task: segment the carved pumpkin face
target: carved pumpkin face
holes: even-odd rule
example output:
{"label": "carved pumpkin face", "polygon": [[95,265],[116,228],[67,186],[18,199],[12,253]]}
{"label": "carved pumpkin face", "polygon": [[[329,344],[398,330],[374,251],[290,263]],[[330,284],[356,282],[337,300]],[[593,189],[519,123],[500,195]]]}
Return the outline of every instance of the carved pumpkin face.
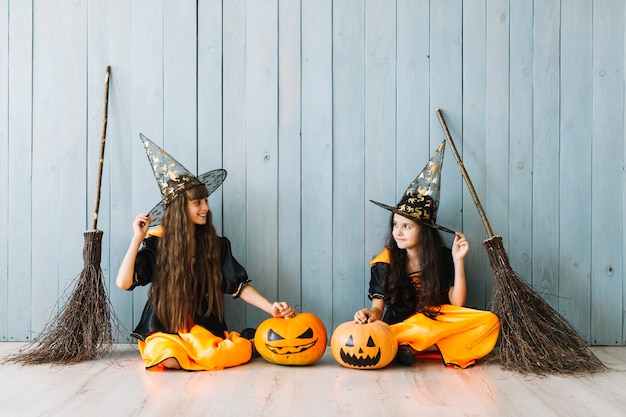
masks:
{"label": "carved pumpkin face", "polygon": [[316,316],[310,313],[301,313],[290,319],[280,318],[270,318],[261,323],[255,332],[254,344],[259,354],[268,362],[284,365],[309,365],[319,360],[324,354],[327,343],[327,333],[323,322]]}
{"label": "carved pumpkin face", "polygon": [[331,348],[331,353],[336,361],[343,366],[356,369],[379,369],[389,364],[396,356],[398,345],[396,337],[389,325],[379,320],[371,323],[359,324],[352,322],[347,322],[338,326],[333,333],[330,344]]}

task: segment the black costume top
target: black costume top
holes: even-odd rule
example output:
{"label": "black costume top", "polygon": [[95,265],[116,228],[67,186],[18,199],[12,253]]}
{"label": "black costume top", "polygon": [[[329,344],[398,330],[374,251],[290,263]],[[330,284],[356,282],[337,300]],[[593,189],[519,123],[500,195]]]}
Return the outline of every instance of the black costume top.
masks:
{"label": "black costume top", "polygon": [[[387,279],[390,269],[390,265],[386,259],[388,257],[384,250],[382,254],[377,257],[372,261],[371,274],[368,297],[371,299],[378,298],[385,301],[386,307],[382,320],[389,324],[401,322],[417,312],[415,310],[419,296],[418,288],[414,281],[419,280],[419,271],[406,275],[406,279],[402,283],[402,291],[410,293],[412,302],[408,305],[398,303],[394,305],[389,304],[389,297],[387,285]],[[442,260],[442,269],[440,278],[445,284],[449,288],[454,285],[454,267],[450,248],[441,247],[440,259]]]}
{"label": "black costume top", "polygon": [[[230,294],[236,299],[243,288],[249,281],[246,271],[232,255],[230,241],[225,237],[219,237],[221,256],[223,281],[222,288],[223,293]],[[138,285],[146,285],[152,282],[152,276],[156,265],[158,236],[150,236],[144,240],[136,258],[134,282],[129,290],[133,289]],[[141,319],[134,331],[133,337],[140,339],[144,339],[153,332],[168,332],[157,317],[151,304],[148,299],[144,308]],[[215,335],[221,337],[227,329],[226,323],[215,316],[196,315],[193,319],[194,323],[205,328]],[[207,306],[203,306],[203,310],[206,310]]]}

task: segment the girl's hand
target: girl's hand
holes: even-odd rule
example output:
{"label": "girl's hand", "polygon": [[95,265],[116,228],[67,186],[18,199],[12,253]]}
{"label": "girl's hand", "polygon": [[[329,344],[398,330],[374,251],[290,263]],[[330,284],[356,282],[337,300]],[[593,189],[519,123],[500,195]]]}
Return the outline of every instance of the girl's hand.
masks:
{"label": "girl's hand", "polygon": [[381,312],[377,308],[371,309],[363,308],[355,313],[354,318],[354,322],[358,324],[363,324],[373,322],[381,319]]}
{"label": "girl's hand", "polygon": [[285,302],[274,302],[272,305],[271,312],[272,316],[278,318],[282,317],[283,318],[291,318],[295,317],[296,313],[294,309]]}
{"label": "girl's hand", "polygon": [[141,236],[141,238],[145,237],[148,231],[150,222],[150,218],[148,214],[142,214],[137,215],[133,224],[133,229],[136,236]]}
{"label": "girl's hand", "polygon": [[452,247],[452,255],[453,259],[457,260],[462,259],[466,256],[469,251],[469,244],[466,239],[463,233],[459,232],[456,232],[454,241]]}

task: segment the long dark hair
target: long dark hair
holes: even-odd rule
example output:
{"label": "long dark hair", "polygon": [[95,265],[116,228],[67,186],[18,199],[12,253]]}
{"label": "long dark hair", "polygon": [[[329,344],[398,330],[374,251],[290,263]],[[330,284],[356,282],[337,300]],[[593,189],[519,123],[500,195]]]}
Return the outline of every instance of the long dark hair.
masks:
{"label": "long dark hair", "polygon": [[390,253],[390,270],[387,283],[390,307],[397,310],[423,313],[431,317],[437,315],[441,304],[448,303],[447,284],[442,276],[443,268],[442,250],[444,243],[438,231],[417,221],[413,220],[419,230],[418,252],[421,271],[419,271],[419,291],[415,288],[409,274],[417,271],[407,271],[408,263],[408,258],[406,250],[398,248],[393,235],[394,214],[392,213],[390,221],[389,234],[386,247]]}
{"label": "long dark hair", "polygon": [[192,236],[188,233],[190,221],[187,210],[187,201],[208,198],[208,190],[202,185],[189,190],[169,203],[162,219],[163,235],[159,240],[156,266],[149,296],[157,317],[169,332],[188,330],[188,319],[197,316],[214,314],[223,321],[224,302],[222,288],[221,255],[218,236],[212,222],[212,211],[208,210],[206,225],[194,225],[196,243],[195,254],[191,253]]}

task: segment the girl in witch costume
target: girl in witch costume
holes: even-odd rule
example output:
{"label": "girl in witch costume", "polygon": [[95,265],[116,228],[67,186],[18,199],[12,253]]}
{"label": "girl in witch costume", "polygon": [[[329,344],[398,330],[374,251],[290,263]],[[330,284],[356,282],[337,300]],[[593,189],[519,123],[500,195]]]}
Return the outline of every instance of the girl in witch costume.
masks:
{"label": "girl in witch costume", "polygon": [[118,272],[116,283],[121,289],[132,290],[137,286],[151,284],[148,299],[139,323],[134,331],[146,368],[155,369],[213,370],[236,366],[248,362],[252,356],[252,342],[236,332],[229,332],[225,323],[223,294],[227,293],[243,300],[275,317],[293,317],[295,310],[285,302],[270,302],[251,286],[245,270],[232,255],[229,240],[225,237],[218,237],[212,221],[212,214],[207,201],[209,195],[220,186],[226,175],[225,170],[218,169],[196,177],[163,150],[144,136],[140,135],[164,199],[148,214],[138,214],[133,223],[134,236]]}
{"label": "girl in witch costume", "polygon": [[[397,360],[407,366],[413,363],[415,357],[438,350],[446,365],[462,368],[466,368],[492,351],[497,341],[500,327],[499,319],[494,313],[462,307],[466,300],[466,281],[464,267],[464,258],[469,250],[469,245],[464,235],[435,224],[438,206],[441,168],[443,162],[444,140],[424,169],[411,184],[397,205],[393,207],[376,202],[372,202],[392,212],[390,223],[390,235],[384,251],[372,260],[369,297],[372,301],[371,309],[365,308],[356,312],[354,318],[356,323],[370,322],[381,319],[390,325],[399,342]],[[444,246],[439,230],[455,234],[451,251]]]}

